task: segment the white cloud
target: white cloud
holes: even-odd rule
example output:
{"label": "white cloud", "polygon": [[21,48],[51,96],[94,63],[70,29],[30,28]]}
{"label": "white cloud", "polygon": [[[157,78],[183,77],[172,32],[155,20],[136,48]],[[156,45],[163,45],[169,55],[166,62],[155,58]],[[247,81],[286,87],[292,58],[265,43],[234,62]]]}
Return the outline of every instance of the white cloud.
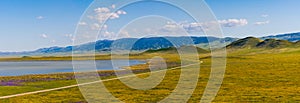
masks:
{"label": "white cloud", "polygon": [[123,14],[124,15],[128,13],[122,10],[120,10],[116,12],[118,15],[122,15]]}
{"label": "white cloud", "polygon": [[108,29],[108,25],[103,25],[103,28],[101,29],[106,30]]}
{"label": "white cloud", "polygon": [[[115,19],[120,18],[120,15],[124,15],[128,13],[127,12],[122,10],[119,10],[115,12],[111,12],[113,11],[109,8],[105,7],[101,7],[94,9],[94,11],[95,15],[93,16],[88,16],[88,18],[97,20],[99,23],[103,23],[106,19]],[[115,7],[115,5],[112,5],[111,8],[114,9]]]}
{"label": "white cloud", "polygon": [[226,20],[220,20],[218,21],[220,25],[222,25],[224,27],[233,27],[244,26],[248,24],[248,21],[245,19],[228,19]]}
{"label": "white cloud", "polygon": [[110,9],[105,7],[100,7],[93,10],[97,13],[110,13]]}
{"label": "white cloud", "polygon": [[115,6],[114,4],[109,7],[101,7],[94,9],[94,11],[92,15],[86,16],[89,18],[87,19],[95,20],[96,22],[92,24],[88,24],[91,30],[100,30],[101,28],[101,32],[99,33],[103,34],[99,36],[102,38],[113,38],[115,35],[115,33],[108,30],[109,26],[107,25],[103,25],[102,29],[101,26],[105,21],[105,20],[109,19],[113,20],[111,19],[117,19],[121,17],[121,15],[126,15],[127,13],[126,11],[120,10],[119,10],[115,12],[114,12],[113,8],[114,9],[116,8],[116,4]]}
{"label": "white cloud", "polygon": [[[100,26],[101,27],[98,23],[95,23],[89,27],[93,30],[100,30]],[[103,25],[101,31],[107,31],[108,29],[108,25]]]}
{"label": "white cloud", "polygon": [[71,34],[65,34],[65,37],[69,37],[67,38],[72,37],[74,36]]}
{"label": "white cloud", "polygon": [[158,30],[158,32],[154,30],[153,29],[152,33],[148,31],[150,30],[145,30],[149,33],[154,34],[164,35],[168,35],[177,36],[187,34],[185,33],[190,31],[188,30],[187,29],[189,25],[190,24],[181,23],[183,24],[177,23],[179,24],[172,22],[167,22],[167,24],[162,27],[162,28]]}
{"label": "white cloud", "polygon": [[270,21],[264,21],[260,22],[255,22],[254,25],[265,25],[270,23]]}
{"label": "white cloud", "polygon": [[41,37],[46,39],[47,38],[49,37],[45,34],[42,34]]}
{"label": "white cloud", "polygon": [[73,41],[75,40],[75,36],[71,34],[65,34],[65,37],[69,38],[72,42]]}
{"label": "white cloud", "polygon": [[101,38],[110,39],[114,39],[116,35],[115,34],[114,32],[104,31],[99,32],[102,34],[98,37]]}
{"label": "white cloud", "polygon": [[100,25],[97,23],[93,23],[95,24],[91,25],[91,29],[94,30],[99,30],[100,29]]}
{"label": "white cloud", "polygon": [[179,25],[173,22],[167,22],[167,24],[163,26],[163,29],[162,27],[161,31],[166,32],[175,32],[179,30],[180,30],[180,29],[182,25]]}
{"label": "white cloud", "polygon": [[116,19],[120,17],[119,14],[115,13],[113,13],[110,15],[110,19]]}
{"label": "white cloud", "polygon": [[75,40],[75,36],[73,36],[69,38],[73,43]]}
{"label": "white cloud", "polygon": [[87,18],[92,19],[94,19],[94,16],[88,15]]}
{"label": "white cloud", "polygon": [[104,35],[107,37],[110,37],[114,35],[114,32],[112,32],[104,31]]}
{"label": "white cloud", "polygon": [[213,26],[217,24],[216,22],[202,23],[194,23],[196,22],[188,23],[182,23],[178,24],[170,22],[168,22],[160,31],[164,32],[168,32],[176,34],[176,33],[180,33],[181,34],[185,33],[185,31],[190,33],[197,32],[202,32],[204,30],[209,30],[213,28]]}
{"label": "white cloud", "polygon": [[182,32],[182,28],[186,31],[190,33],[197,32],[201,32],[205,30],[206,31],[216,29],[219,27],[218,23],[223,27],[235,27],[244,26],[248,24],[248,21],[245,19],[228,19],[226,20],[219,20],[218,22],[214,21],[210,22],[196,23],[197,22],[187,23],[188,22],[178,24],[170,22],[169,22],[159,31],[166,32]]}
{"label": "white cloud", "polygon": [[[211,27],[210,26],[209,27],[210,23],[187,23],[183,25],[183,27],[186,31],[190,33],[193,32],[199,32],[203,31],[203,29],[207,30]],[[211,23],[213,23],[212,21]]]}
{"label": "white cloud", "polygon": [[114,4],[110,6],[112,7],[110,8],[115,9],[116,7],[116,5]]}
{"label": "white cloud", "polygon": [[79,22],[78,25],[81,25],[84,26],[88,24],[85,22]]}
{"label": "white cloud", "polygon": [[40,19],[38,20],[43,19],[45,18],[42,16],[37,16],[36,19]]}
{"label": "white cloud", "polygon": [[118,36],[119,37],[123,37],[127,38],[131,36],[130,35],[129,32],[128,32],[124,30],[120,32]]}

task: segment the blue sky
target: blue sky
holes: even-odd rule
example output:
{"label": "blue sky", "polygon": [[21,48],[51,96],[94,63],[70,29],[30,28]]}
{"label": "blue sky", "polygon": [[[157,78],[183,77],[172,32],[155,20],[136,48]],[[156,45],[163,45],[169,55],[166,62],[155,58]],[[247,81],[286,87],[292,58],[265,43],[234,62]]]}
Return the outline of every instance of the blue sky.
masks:
{"label": "blue sky", "polygon": [[[81,17],[84,12],[92,2],[92,0],[0,0],[0,11],[2,14],[0,17],[1,26],[0,24],[0,51],[27,51],[45,47],[58,46],[63,46],[72,45],[72,41],[76,27]],[[298,0],[205,0],[222,26],[225,36],[234,37],[239,37],[254,36],[258,37],[268,35],[300,31],[300,22],[298,19],[300,18],[300,14],[298,13],[300,1]],[[121,12],[116,14],[117,17],[108,22],[108,26],[107,35],[114,35],[126,22],[134,18],[145,15],[153,14],[172,17],[171,19],[183,26],[191,26],[192,22],[186,15],[174,16],[174,13],[180,12],[176,9],[164,4],[150,3],[142,3],[122,8]],[[124,29],[128,31],[122,32],[125,36],[122,37],[134,37],[147,36],[139,34],[152,32],[148,28],[152,26],[143,26],[145,21],[141,20],[137,20]],[[157,30],[166,29],[162,27],[173,27],[173,23],[167,20],[163,20],[156,17],[146,21],[153,21],[153,30]],[[99,6],[99,8],[105,8],[112,9],[116,7],[104,7]],[[105,39],[110,37],[99,37]],[[81,25],[87,25],[81,22]],[[143,27],[146,30],[142,30]],[[191,28],[197,30],[197,28]],[[119,5],[111,5],[115,6]]]}

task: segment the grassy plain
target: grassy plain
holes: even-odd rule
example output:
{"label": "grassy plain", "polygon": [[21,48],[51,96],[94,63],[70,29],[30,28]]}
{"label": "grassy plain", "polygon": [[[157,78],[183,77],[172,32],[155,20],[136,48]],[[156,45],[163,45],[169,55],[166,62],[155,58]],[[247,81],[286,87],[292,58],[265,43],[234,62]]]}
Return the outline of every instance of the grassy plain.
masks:
{"label": "grassy plain", "polygon": [[[216,97],[213,102],[300,102],[300,61],[300,48],[286,48],[284,49],[273,49],[269,50],[261,49],[256,49],[228,50],[227,65],[224,81]],[[136,102],[156,102],[168,96],[174,89],[178,81],[181,70],[179,69],[172,70],[168,70],[164,80],[156,87],[150,90],[138,90],[132,89],[123,84],[120,80],[115,80],[104,82],[108,90],[116,97],[125,102],[131,103]],[[13,77],[1,77],[1,81],[24,80],[33,80],[23,82],[20,84],[0,86],[0,95],[4,96],[5,95],[25,92],[70,85],[76,83],[71,74],[54,74],[52,75],[36,75]],[[14,103],[19,102],[33,102],[37,103],[42,102],[86,102],[77,87],[72,88],[48,92],[29,95],[0,100],[0,102]],[[198,57],[204,62],[201,66],[201,70],[199,80],[196,88],[192,96],[189,100],[190,103],[199,102],[208,81],[210,70],[210,59],[207,54],[202,54]],[[180,60],[176,54],[172,53],[167,54],[163,53],[147,53],[149,54],[133,55],[129,58],[136,59],[149,59],[154,56],[161,56],[167,59],[170,68],[178,65]],[[135,66],[138,70],[146,67],[146,65]],[[55,78],[48,81],[42,78]],[[192,66],[186,69],[197,69]],[[115,76],[111,75],[105,78],[112,78]],[[145,74],[140,77],[146,77],[149,75]]]}

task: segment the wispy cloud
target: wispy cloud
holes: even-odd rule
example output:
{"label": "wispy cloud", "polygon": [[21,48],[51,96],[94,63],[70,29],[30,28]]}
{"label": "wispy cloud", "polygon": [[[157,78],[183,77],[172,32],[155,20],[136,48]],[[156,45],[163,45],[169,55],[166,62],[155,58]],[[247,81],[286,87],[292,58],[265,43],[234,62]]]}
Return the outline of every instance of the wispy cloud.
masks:
{"label": "wispy cloud", "polygon": [[212,30],[217,28],[219,27],[218,23],[219,24],[223,27],[227,27],[228,28],[244,26],[248,24],[248,23],[247,19],[228,19],[224,20],[218,20],[217,22],[215,21],[209,22],[195,23],[197,22],[187,23],[181,23],[177,24],[175,23],[169,22],[159,31],[168,32],[177,32],[182,31],[182,28],[186,31],[190,33],[195,32],[201,32],[205,30]]}
{"label": "wispy cloud", "polygon": [[40,20],[45,18],[42,16],[38,16],[37,15],[36,19]]}
{"label": "wispy cloud", "polygon": [[112,6],[111,8],[107,7],[101,7],[94,9],[94,11],[95,15],[93,16],[89,16],[90,19],[96,19],[99,23],[103,23],[107,18],[110,19],[115,19],[120,18],[120,15],[124,15],[128,13],[127,12],[122,10],[119,10],[115,12],[114,12],[110,9],[113,8],[114,10],[115,6],[116,5],[112,5]]}
{"label": "wispy cloud", "polygon": [[[116,5],[112,4],[114,5],[112,5],[108,7],[99,7],[94,9],[92,14],[90,15],[88,15],[88,19],[89,19],[96,22],[94,22],[90,24],[88,24],[84,22],[80,22],[79,25],[88,25],[89,29],[91,29],[93,31],[99,30],[101,29],[100,33],[103,34],[99,36],[103,36],[100,38],[111,38],[117,36],[115,35],[117,34],[112,31],[108,31],[109,25],[103,25],[102,29],[101,26],[105,21],[105,20],[110,19],[108,20],[118,19],[122,16],[120,15],[126,15],[127,13],[127,12],[123,10],[119,10],[115,11]],[[87,36],[85,38],[89,37],[91,36]]]}
{"label": "wispy cloud", "polygon": [[270,21],[263,21],[259,22],[255,22],[254,25],[265,25],[270,23]]}
{"label": "wispy cloud", "polygon": [[51,40],[51,43],[56,43],[56,40]]}
{"label": "wispy cloud", "polygon": [[95,24],[90,25],[91,29],[94,30],[99,30],[100,29],[100,25],[97,23],[93,23]]}
{"label": "wispy cloud", "polygon": [[165,32],[176,32],[180,31],[181,28],[185,26],[185,24],[179,24],[172,22],[167,22],[167,24],[162,27],[160,31]]}
{"label": "wispy cloud", "polygon": [[75,40],[75,36],[72,34],[65,34],[64,36],[69,39],[69,40],[73,42]]}
{"label": "wispy cloud", "polygon": [[48,35],[46,34],[42,34],[39,36],[45,39],[48,38]]}
{"label": "wispy cloud", "polygon": [[84,26],[88,24],[85,22],[80,22],[79,21],[78,25]]}
{"label": "wispy cloud", "polygon": [[64,36],[70,38],[74,36],[71,34],[65,34]]}
{"label": "wispy cloud", "polygon": [[226,20],[220,20],[218,21],[220,24],[221,25],[224,27],[233,27],[244,26],[248,24],[248,23],[247,19],[228,19]]}
{"label": "wispy cloud", "polygon": [[112,7],[110,8],[115,9],[116,7],[116,5],[114,4],[110,6]]}
{"label": "wispy cloud", "polygon": [[123,32],[122,30],[119,34],[119,37],[123,37],[127,38],[131,36],[130,35],[128,31],[123,30]]}

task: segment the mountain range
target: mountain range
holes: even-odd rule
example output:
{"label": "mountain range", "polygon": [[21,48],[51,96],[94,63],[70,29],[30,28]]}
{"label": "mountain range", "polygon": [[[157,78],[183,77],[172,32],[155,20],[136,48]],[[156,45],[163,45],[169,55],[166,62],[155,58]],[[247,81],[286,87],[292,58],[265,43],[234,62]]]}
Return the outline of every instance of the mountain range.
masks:
{"label": "mountain range", "polygon": [[264,40],[267,39],[276,39],[283,40],[287,40],[291,42],[296,42],[300,40],[300,32],[296,32],[298,33],[289,33],[285,34],[275,35],[263,37],[260,38]]}
{"label": "mountain range", "polygon": [[92,42],[80,45],[63,47],[56,47],[42,48],[34,51],[20,52],[0,52],[0,55],[4,56],[11,55],[39,55],[68,54],[72,53],[72,49],[76,53],[86,53],[90,52],[95,49],[96,52],[108,52],[112,50],[130,50],[137,51],[156,50],[160,49],[173,47],[190,46],[190,45],[197,46],[201,48],[205,48],[207,49],[210,47],[217,48],[221,48],[217,46],[221,44],[223,45],[225,44],[227,48],[273,48],[290,46],[296,44],[300,44],[299,39],[300,41],[300,32],[298,33],[293,33],[278,35],[262,37],[261,38],[249,37],[241,39],[226,37],[228,38],[206,37],[159,37],[139,38],[141,39],[135,38],[126,38],[115,40],[99,40],[95,42]]}
{"label": "mountain range", "polygon": [[207,44],[210,42],[219,43],[223,43],[228,44],[232,42],[237,40],[237,38],[227,38],[207,37],[151,37],[147,38],[126,38],[115,40],[97,40],[99,41],[84,44],[75,46],[60,47],[56,47],[42,48],[34,51],[24,52],[4,52],[0,53],[0,55],[35,55],[56,54],[65,54],[72,53],[72,49],[75,53],[86,53],[90,52],[95,49],[96,52],[108,52],[112,50],[129,50],[138,51],[153,50],[172,47],[178,47],[192,45],[203,44]]}

